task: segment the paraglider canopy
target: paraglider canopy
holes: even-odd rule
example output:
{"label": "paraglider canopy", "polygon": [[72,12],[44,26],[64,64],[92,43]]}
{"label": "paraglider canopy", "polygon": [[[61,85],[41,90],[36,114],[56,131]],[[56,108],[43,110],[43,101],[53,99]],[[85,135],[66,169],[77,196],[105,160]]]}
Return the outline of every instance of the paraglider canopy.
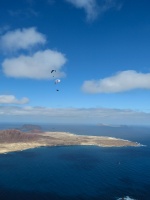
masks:
{"label": "paraglider canopy", "polygon": [[56,79],[55,81],[55,85],[56,84],[60,83],[61,80],[60,79]]}
{"label": "paraglider canopy", "polygon": [[51,70],[51,74],[52,73],[55,71],[56,73],[56,70]]}

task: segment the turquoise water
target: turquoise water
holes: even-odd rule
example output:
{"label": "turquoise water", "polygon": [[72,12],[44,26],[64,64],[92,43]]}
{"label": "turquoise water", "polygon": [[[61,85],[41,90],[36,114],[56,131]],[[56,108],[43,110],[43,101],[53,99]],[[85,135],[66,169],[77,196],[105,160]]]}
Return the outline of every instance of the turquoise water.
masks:
{"label": "turquoise water", "polygon": [[[67,131],[78,134],[97,135],[112,136],[139,142],[148,146],[144,147],[134,147],[112,148],[102,148],[94,146],[50,147],[44,147],[0,155],[0,200],[55,200],[59,199],[64,200],[100,200],[112,200],[120,198],[124,196],[128,196],[133,199],[144,200],[150,199],[150,128],[138,127],[122,127],[118,128],[89,126],[57,125],[42,125],[45,130]],[[16,125],[6,126],[9,128],[16,127]],[[1,129],[5,128],[4,125],[1,125]]]}

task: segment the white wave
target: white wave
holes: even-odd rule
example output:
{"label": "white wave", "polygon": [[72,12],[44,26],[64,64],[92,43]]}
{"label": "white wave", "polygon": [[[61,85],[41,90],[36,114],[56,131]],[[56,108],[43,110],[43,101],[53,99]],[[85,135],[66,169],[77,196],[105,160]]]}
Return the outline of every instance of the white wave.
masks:
{"label": "white wave", "polygon": [[129,196],[125,196],[127,197],[123,197],[116,200],[137,200],[132,198],[129,197]]}

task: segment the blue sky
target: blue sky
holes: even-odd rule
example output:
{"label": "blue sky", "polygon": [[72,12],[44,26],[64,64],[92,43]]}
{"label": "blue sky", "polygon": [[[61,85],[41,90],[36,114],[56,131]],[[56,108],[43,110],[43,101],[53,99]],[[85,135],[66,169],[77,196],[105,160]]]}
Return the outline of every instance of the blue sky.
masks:
{"label": "blue sky", "polygon": [[[150,117],[150,110],[149,106],[150,98],[150,1],[146,0],[49,0],[15,0],[12,2],[6,0],[0,2],[0,106],[0,122],[34,122],[57,123],[87,123],[95,124],[99,123],[114,124],[118,124],[149,125]],[[61,83],[55,84],[55,79],[60,79]],[[53,68],[57,72],[50,73]]]}

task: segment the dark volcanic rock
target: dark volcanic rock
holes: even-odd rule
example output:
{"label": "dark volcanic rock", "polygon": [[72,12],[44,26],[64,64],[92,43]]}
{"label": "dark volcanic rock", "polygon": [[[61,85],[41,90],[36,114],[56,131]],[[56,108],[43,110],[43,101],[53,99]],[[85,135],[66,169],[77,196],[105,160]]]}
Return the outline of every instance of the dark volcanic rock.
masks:
{"label": "dark volcanic rock", "polygon": [[8,130],[1,130],[0,133],[0,143],[10,143],[14,142],[12,143],[17,142],[28,142],[35,141],[37,140],[39,136],[35,134],[25,133],[15,129],[10,129]]}

